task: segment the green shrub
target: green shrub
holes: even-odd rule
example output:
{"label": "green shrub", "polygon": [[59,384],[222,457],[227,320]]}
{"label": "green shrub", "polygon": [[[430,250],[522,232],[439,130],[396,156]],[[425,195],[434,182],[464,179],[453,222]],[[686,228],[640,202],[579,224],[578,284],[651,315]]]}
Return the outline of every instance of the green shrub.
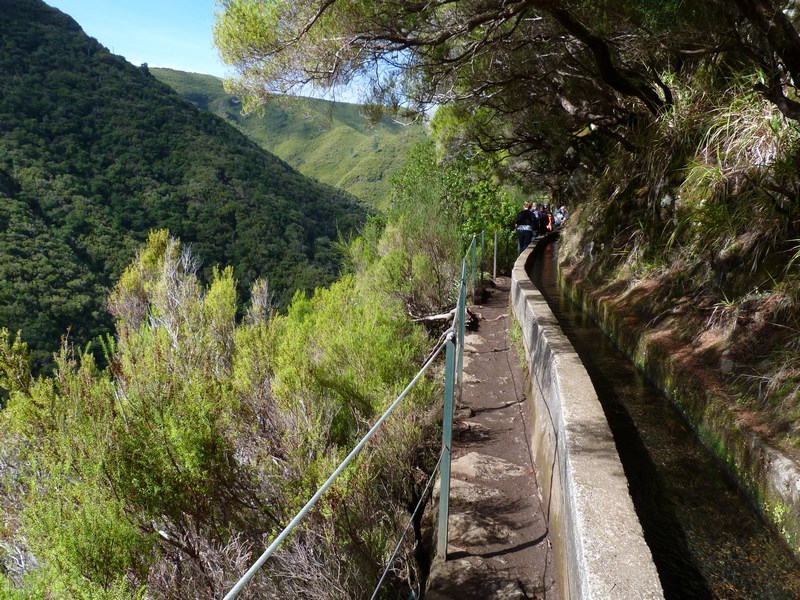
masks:
{"label": "green shrub", "polygon": [[[2,416],[28,465],[20,474],[27,491],[18,509],[19,527],[2,534],[23,541],[40,565],[25,575],[24,589],[58,597],[128,598],[145,592],[152,595],[224,593],[250,552],[292,517],[415,374],[429,342],[423,331],[409,322],[396,296],[381,289],[372,277],[351,275],[309,297],[298,292],[284,316],[254,309],[246,322],[236,325],[236,284],[229,269],[218,270],[205,290],[196,278],[194,262],[166,232],[154,232],[111,293],[110,306],[117,319],[117,338],[105,340],[109,368],[99,369],[92,355],[65,346],[56,360],[56,375],[32,380],[24,378],[25,349],[5,335],[1,353],[7,366],[4,387],[13,390]],[[422,381],[375,440],[343,474],[285,552],[307,552],[302,540],[319,540],[313,564],[276,561],[297,573],[316,568],[320,578],[352,595],[374,583],[377,568],[394,539],[397,520],[415,485],[414,468],[430,459],[426,444],[431,435],[437,384]]]}

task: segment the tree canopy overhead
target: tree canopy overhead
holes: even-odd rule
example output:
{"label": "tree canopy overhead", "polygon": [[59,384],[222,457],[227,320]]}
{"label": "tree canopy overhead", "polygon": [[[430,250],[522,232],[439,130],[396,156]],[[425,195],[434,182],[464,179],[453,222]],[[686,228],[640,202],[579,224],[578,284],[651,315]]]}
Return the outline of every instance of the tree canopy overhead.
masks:
{"label": "tree canopy overhead", "polygon": [[[375,104],[416,109],[431,103],[441,106],[432,123],[443,158],[485,155],[503,175],[574,209],[562,249],[580,279],[594,289],[626,290],[644,280],[642,318],[649,328],[666,314],[685,317],[675,335],[687,348],[698,344],[687,332],[708,329],[723,306],[752,309],[754,327],[748,333],[734,315],[731,335],[719,346],[748,366],[750,381],[770,381],[771,390],[796,390],[800,369],[783,370],[787,331],[797,335],[800,300],[800,95],[800,13],[795,2],[770,0],[412,0],[220,0],[215,39],[224,59],[239,70],[238,86],[257,104],[272,93],[297,90],[311,83],[325,87],[351,81],[371,87]],[[750,406],[772,414],[773,422],[785,427],[787,392],[763,393],[737,381],[734,386],[758,397]],[[772,345],[770,350],[750,344],[755,338]],[[787,403],[800,413],[796,393]],[[790,425],[800,432],[800,421],[792,416]]]}
{"label": "tree canopy overhead", "polygon": [[[296,91],[310,84],[331,87],[355,80],[371,89],[372,100],[383,105],[419,108],[427,104],[455,104],[469,122],[469,132],[486,149],[527,158],[523,168],[529,173],[562,168],[553,161],[588,128],[630,147],[629,130],[654,119],[673,103],[673,90],[664,74],[690,68],[710,57],[743,65],[761,79],[756,88],[790,118],[798,119],[800,105],[792,98],[799,75],[800,38],[789,17],[771,0],[700,1],[608,0],[597,2],[558,0],[454,0],[378,2],[363,0],[220,0],[214,38],[224,59],[238,69],[237,85],[248,93],[251,106],[265,100],[270,94]],[[570,138],[565,145],[553,133]]]}
{"label": "tree canopy overhead", "polygon": [[[345,0],[310,2],[243,0],[222,0],[214,37],[224,59],[238,68],[242,82],[257,99],[259,91],[286,92],[310,83],[329,86],[345,83],[358,76],[372,84],[378,99],[423,103],[439,103],[468,98],[490,101],[498,91],[550,79],[571,79],[592,76],[595,86],[638,98],[653,111],[668,101],[658,91],[660,86],[644,66],[645,56],[631,60],[622,44],[612,44],[614,11],[624,18],[641,11],[641,7],[620,3],[615,6],[568,8],[565,3],[537,0],[495,1],[374,2]],[[595,21],[599,15],[603,22],[603,33],[591,31],[581,20],[588,17]],[[530,90],[536,96],[545,90]]]}

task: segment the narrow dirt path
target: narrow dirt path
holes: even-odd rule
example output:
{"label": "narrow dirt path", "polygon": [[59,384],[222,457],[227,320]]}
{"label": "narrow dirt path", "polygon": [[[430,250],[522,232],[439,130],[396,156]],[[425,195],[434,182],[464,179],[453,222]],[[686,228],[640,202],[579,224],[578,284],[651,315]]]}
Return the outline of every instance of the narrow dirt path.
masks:
{"label": "narrow dirt path", "polygon": [[528,401],[524,393],[524,375],[518,355],[508,336],[513,319],[509,311],[510,278],[497,278],[483,305],[470,307],[481,316],[478,329],[465,337],[463,398],[457,409],[454,430],[448,545],[448,561],[437,559],[432,568],[426,598],[430,600],[542,599],[557,600],[560,596],[556,583],[554,556],[538,491],[527,432]]}

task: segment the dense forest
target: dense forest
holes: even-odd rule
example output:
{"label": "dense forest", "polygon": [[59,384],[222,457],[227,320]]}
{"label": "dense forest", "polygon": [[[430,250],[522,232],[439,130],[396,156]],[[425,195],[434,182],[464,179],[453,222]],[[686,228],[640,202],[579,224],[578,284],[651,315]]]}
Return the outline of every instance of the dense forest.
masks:
{"label": "dense forest", "polygon": [[166,228],[190,248],[206,281],[215,265],[233,265],[242,295],[258,277],[267,279],[275,302],[285,306],[296,289],[308,290],[334,280],[340,266],[332,245],[364,220],[365,210],[352,196],[304,177],[210,113],[199,111],[149,74],[146,66],[134,67],[85,35],[71,18],[34,0],[0,2],[0,79],[0,326],[22,333],[40,367],[47,364],[65,334],[80,347],[111,331],[111,319],[104,304],[107,294],[152,228]]}
{"label": "dense forest", "polygon": [[165,69],[152,68],[151,73],[200,108],[213,112],[237,127],[265,149],[281,158],[305,175],[349,192],[374,207],[385,208],[389,198],[392,178],[401,167],[408,148],[428,138],[427,126],[419,113],[403,118],[393,118],[378,113],[372,118],[367,106],[305,97],[299,98],[285,96],[273,98],[257,111],[245,115],[240,99],[225,92],[222,80],[212,76]]}

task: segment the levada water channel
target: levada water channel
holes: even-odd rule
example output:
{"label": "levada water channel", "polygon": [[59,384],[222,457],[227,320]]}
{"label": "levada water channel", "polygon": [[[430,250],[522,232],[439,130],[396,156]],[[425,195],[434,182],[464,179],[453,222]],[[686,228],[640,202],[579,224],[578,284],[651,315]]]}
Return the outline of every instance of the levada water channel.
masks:
{"label": "levada water channel", "polygon": [[800,598],[800,566],[784,543],[759,518],[751,505],[721,466],[699,442],[682,416],[664,395],[641,374],[589,317],[585,316],[559,288],[557,280],[557,240],[545,249],[528,274],[544,296],[587,369],[608,419],[629,484],[631,494],[667,598],[781,599]]}

